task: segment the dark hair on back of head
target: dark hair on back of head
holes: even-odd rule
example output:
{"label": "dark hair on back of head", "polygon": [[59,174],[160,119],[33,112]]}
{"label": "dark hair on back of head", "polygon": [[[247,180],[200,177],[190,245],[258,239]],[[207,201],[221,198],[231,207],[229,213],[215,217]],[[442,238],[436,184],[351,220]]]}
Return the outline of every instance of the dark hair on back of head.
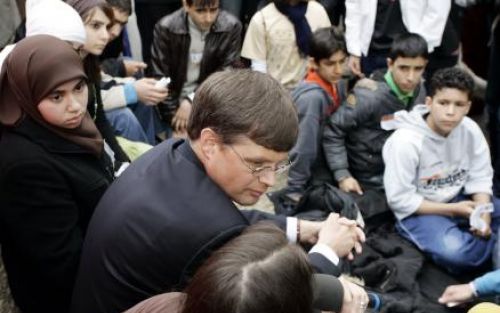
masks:
{"label": "dark hair on back of head", "polygon": [[218,0],[186,0],[186,4],[191,7],[191,6],[195,5],[201,7],[207,7],[212,6],[220,1]]}
{"label": "dark hair on back of head", "polygon": [[187,296],[182,313],[313,313],[312,271],[305,253],[301,248],[293,244],[289,244],[284,232],[271,223],[261,222],[246,228],[240,236],[236,237],[214,252],[198,270],[186,290]]}
{"label": "dark hair on back of head", "polygon": [[233,144],[238,136],[246,136],[257,144],[269,149],[279,152],[287,152],[294,146],[298,132],[298,116],[289,92],[278,82],[269,75],[249,70],[230,70],[215,73],[206,79],[197,90],[193,102],[192,110],[187,128],[188,135],[191,140],[197,140],[204,128],[210,128],[217,133],[225,144]]}
{"label": "dark hair on back of head", "polygon": [[121,11],[127,13],[129,16],[132,12],[132,7],[131,0],[106,0],[109,5],[116,8]]}
{"label": "dark hair on back of head", "polygon": [[394,41],[391,47],[389,58],[395,61],[398,57],[409,58],[414,58],[421,57],[428,60],[429,55],[428,50],[428,46],[426,40],[421,36],[417,34],[413,33],[407,33],[398,36]]}
{"label": "dark hair on back of head", "polygon": [[340,51],[347,53],[345,38],[342,32],[341,32],[334,27],[327,27],[318,29],[313,33],[312,38],[310,44],[310,49],[309,56],[313,58],[316,63],[323,59],[328,59],[334,54]]}
{"label": "dark hair on back of head", "polygon": [[470,99],[472,95],[474,87],[474,82],[471,76],[463,70],[455,67],[446,68],[436,71],[432,78],[431,77],[429,92],[428,96],[432,97],[440,90],[446,88],[450,88],[457,89],[466,93]]}

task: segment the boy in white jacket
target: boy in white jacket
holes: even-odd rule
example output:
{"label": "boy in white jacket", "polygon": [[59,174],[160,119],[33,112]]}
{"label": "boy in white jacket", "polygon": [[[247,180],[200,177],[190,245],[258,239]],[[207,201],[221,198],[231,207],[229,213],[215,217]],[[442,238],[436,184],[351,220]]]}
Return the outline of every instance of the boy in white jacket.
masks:
{"label": "boy in white jacket", "polygon": [[[492,177],[493,173],[488,145],[478,125],[466,116],[471,106],[470,97],[473,87],[472,78],[461,70],[454,68],[448,68],[437,72],[431,80],[431,89],[425,105],[416,106],[411,112],[401,111],[396,113],[394,119],[382,123],[383,129],[397,129],[387,141],[383,149],[383,158],[385,163],[384,184],[389,205],[398,219],[397,228],[401,235],[414,243],[437,263],[452,272],[457,273],[476,268],[486,263],[491,255],[495,240],[490,237],[492,231],[496,234],[499,199],[492,198]],[[493,200],[495,212],[480,215],[486,226],[482,229],[470,228],[468,220],[475,207],[481,204],[490,204]]]}

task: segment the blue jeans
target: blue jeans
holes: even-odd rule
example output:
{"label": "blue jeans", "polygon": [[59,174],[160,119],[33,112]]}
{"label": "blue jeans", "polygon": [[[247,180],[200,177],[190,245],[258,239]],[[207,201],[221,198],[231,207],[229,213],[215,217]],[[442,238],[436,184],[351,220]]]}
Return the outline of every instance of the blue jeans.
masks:
{"label": "blue jeans", "polygon": [[492,235],[489,239],[483,239],[472,234],[469,230],[469,224],[468,219],[462,218],[455,218],[439,215],[413,215],[402,220],[396,223],[396,228],[403,237],[412,242],[421,250],[425,253],[437,264],[456,274],[471,270],[477,270],[480,266],[484,265],[493,257],[494,263],[498,262],[497,257],[497,253],[493,253],[494,247],[496,242],[498,226],[500,219],[500,199],[492,197],[495,210],[491,215],[492,219],[491,227]]}
{"label": "blue jeans", "polygon": [[132,106],[131,108],[137,119],[141,125],[144,131],[147,138],[147,143],[151,145],[156,145],[156,135],[164,131],[166,131],[166,127],[162,120],[160,119],[155,106],[149,106],[139,102]]}
{"label": "blue jeans", "polygon": [[148,137],[147,137],[143,128],[134,114],[129,108],[124,107],[111,110],[105,112],[106,116],[114,130],[116,135],[121,136],[132,141],[137,141],[147,143],[149,143]]}

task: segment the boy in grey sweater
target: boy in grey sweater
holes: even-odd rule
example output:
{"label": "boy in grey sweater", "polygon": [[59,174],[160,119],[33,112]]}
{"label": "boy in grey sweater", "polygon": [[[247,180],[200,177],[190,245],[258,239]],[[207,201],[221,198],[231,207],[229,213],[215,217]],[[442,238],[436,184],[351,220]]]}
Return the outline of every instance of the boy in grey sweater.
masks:
{"label": "boy in grey sweater", "polygon": [[437,72],[431,82],[431,89],[425,105],[418,105],[411,112],[403,111],[397,112],[393,120],[383,121],[382,127],[389,130],[397,129],[387,141],[383,149],[383,156],[385,164],[384,182],[388,203],[398,219],[397,228],[401,235],[414,243],[438,264],[456,273],[476,268],[484,264],[490,258],[494,243],[491,233],[496,227],[497,208],[491,214],[486,212],[479,216],[484,227],[470,227],[468,220],[475,208],[480,206],[492,208],[497,207],[498,199],[492,197],[492,169],[488,145],[478,125],[466,116],[471,106],[470,96],[472,92],[473,80],[461,70],[454,68],[449,68]]}

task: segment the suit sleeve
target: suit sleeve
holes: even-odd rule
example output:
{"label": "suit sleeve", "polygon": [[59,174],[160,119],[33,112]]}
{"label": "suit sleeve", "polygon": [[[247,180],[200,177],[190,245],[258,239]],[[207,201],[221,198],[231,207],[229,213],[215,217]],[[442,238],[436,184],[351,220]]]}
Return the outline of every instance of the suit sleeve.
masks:
{"label": "suit sleeve", "polygon": [[[316,272],[335,276],[339,276],[341,272],[339,267],[326,257],[322,254],[318,252],[313,252],[308,254],[310,263]],[[250,224],[254,224],[260,221],[265,220],[275,223],[279,227],[286,232],[287,224],[287,220],[286,216],[282,216],[264,212],[256,210],[241,210],[242,214],[246,217]]]}
{"label": "suit sleeve", "polygon": [[241,211],[247,220],[248,220],[249,224],[254,224],[260,221],[266,220],[271,222],[275,224],[284,231],[286,231],[286,216],[276,215],[271,213],[267,213],[262,211],[256,210],[243,210]]}
{"label": "suit sleeve", "polygon": [[313,253],[309,253],[308,255],[310,264],[311,264],[315,271],[315,272],[323,274],[331,275],[336,277],[340,276],[341,272],[339,267],[331,262],[331,261],[322,254],[320,253],[315,252]]}

